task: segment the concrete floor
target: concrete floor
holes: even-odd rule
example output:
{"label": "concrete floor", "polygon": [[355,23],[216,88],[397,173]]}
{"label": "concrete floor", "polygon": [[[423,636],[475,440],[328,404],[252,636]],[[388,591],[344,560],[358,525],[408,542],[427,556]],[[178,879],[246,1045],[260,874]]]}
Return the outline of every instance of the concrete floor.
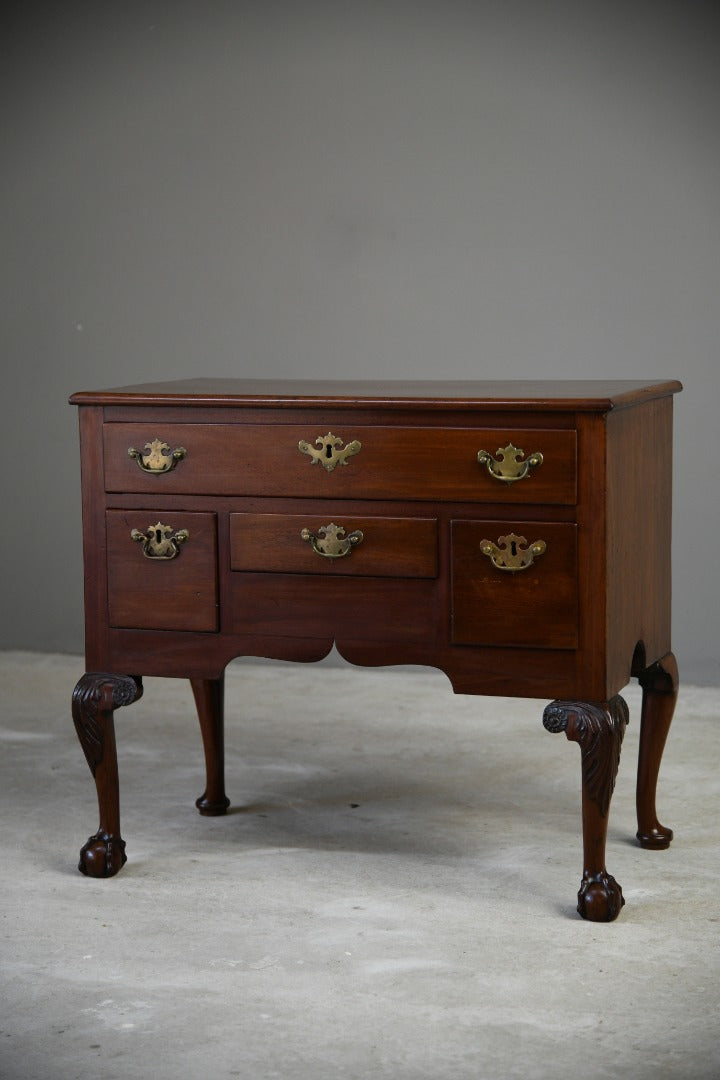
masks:
{"label": "concrete floor", "polygon": [[225,818],[201,819],[192,803],[203,787],[199,736],[188,683],[147,679],[144,699],[116,714],[127,865],[112,881],[87,880],[75,871],[78,848],[98,824],[94,787],[69,718],[69,695],[83,668],[80,658],[0,653],[3,830],[0,839],[3,941],[0,1076],[5,1080],[186,1080],[240,1077],[249,1080],[512,1080],[720,1078],[720,1014],[718,776],[720,741],[718,690],[683,689],[659,784],[661,819],[676,830],[668,852],[644,852],[634,844],[634,779],[640,693],[628,687],[631,718],[610,819],[608,867],[623,886],[627,905],[614,925],[585,924],[573,911],[581,867],[578,747],[542,730],[542,701],[455,698],[441,673],[235,663],[228,670],[227,771],[232,810]]}

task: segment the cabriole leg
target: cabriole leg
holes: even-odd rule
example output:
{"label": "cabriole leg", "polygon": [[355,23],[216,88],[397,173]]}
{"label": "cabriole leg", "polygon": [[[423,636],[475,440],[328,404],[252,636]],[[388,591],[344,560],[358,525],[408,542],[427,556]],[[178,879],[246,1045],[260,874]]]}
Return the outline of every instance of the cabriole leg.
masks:
{"label": "cabriole leg", "polygon": [[636,798],[638,825],[637,838],[643,848],[663,849],[668,847],[673,837],[673,831],[659,823],[656,811],[656,793],[658,776],[663,752],[673,715],[677,698],[679,681],[676,661],[673,653],[668,653],[665,657],[642,672],[639,677],[639,682],[643,690]]}
{"label": "cabriole leg", "polygon": [[624,902],[621,887],[606,870],[605,855],[609,808],[619,764],[621,746],[628,719],[628,710],[624,699],[617,695],[606,703],[594,704],[555,701],[544,710],[543,723],[547,730],[555,733],[564,731],[568,740],[577,742],[581,750],[584,873],[578,896],[578,913],[589,921],[608,922],[616,919]]}
{"label": "cabriole leg", "polygon": [[100,819],[98,831],[90,837],[81,850],[79,868],[85,875],[101,878],[114,876],[126,862],[125,845],[120,834],[119,786],[113,712],[116,708],[133,703],[142,695],[142,684],[140,678],[100,673],[86,673],[76,685],[72,699],[72,716],[79,739],[96,784]]}
{"label": "cabriole leg", "polygon": [[224,780],[224,675],[217,680],[191,679],[190,681],[197,709],[203,743],[206,768],[206,787],[204,792],[196,801],[196,805],[201,815],[216,816],[225,814],[230,802],[225,793]]}

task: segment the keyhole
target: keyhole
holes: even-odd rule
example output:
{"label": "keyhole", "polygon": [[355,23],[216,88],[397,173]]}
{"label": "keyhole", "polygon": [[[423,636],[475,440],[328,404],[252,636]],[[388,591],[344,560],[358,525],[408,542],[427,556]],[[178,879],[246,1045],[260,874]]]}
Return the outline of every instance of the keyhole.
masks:
{"label": "keyhole", "polygon": [[156,529],[155,532],[155,542],[159,545],[162,541],[162,534],[160,529]]}
{"label": "keyhole", "polygon": [[330,444],[326,444],[325,453],[325,455],[327,459],[332,459],[333,449]]}
{"label": "keyhole", "polygon": [[517,545],[515,541],[513,541],[515,540],[511,541],[511,555],[514,557],[518,556],[517,555]]}

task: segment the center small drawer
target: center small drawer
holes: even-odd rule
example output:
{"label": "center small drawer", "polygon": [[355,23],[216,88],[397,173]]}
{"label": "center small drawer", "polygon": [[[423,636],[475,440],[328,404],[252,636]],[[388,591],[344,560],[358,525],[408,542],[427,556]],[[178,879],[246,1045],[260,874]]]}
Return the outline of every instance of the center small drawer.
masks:
{"label": "center small drawer", "polygon": [[437,520],[429,518],[405,518],[342,514],[334,521],[312,515],[233,513],[230,517],[231,570],[238,571],[418,578],[435,578],[438,571]]}
{"label": "center small drawer", "polygon": [[538,504],[574,505],[576,498],[576,431],[563,429],[370,426],[335,423],[331,415],[318,424],[216,424],[108,423],[104,425],[104,458],[106,491],[114,492],[286,496]]}

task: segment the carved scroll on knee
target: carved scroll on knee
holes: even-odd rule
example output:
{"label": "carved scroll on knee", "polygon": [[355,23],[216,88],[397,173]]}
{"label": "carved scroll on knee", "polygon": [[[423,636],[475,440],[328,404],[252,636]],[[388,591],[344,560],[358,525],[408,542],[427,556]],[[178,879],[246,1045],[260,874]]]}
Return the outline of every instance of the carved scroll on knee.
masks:
{"label": "carved scroll on knee", "polygon": [[[591,704],[556,701],[547,706],[543,715],[543,725],[549,732],[556,733],[564,731],[568,740],[577,742],[581,749],[584,783],[588,795],[595,803],[603,816],[607,815],[618,769],[622,742],[629,717],[627,704],[621,696],[617,695],[606,704]],[[610,741],[610,753],[607,745]]]}

